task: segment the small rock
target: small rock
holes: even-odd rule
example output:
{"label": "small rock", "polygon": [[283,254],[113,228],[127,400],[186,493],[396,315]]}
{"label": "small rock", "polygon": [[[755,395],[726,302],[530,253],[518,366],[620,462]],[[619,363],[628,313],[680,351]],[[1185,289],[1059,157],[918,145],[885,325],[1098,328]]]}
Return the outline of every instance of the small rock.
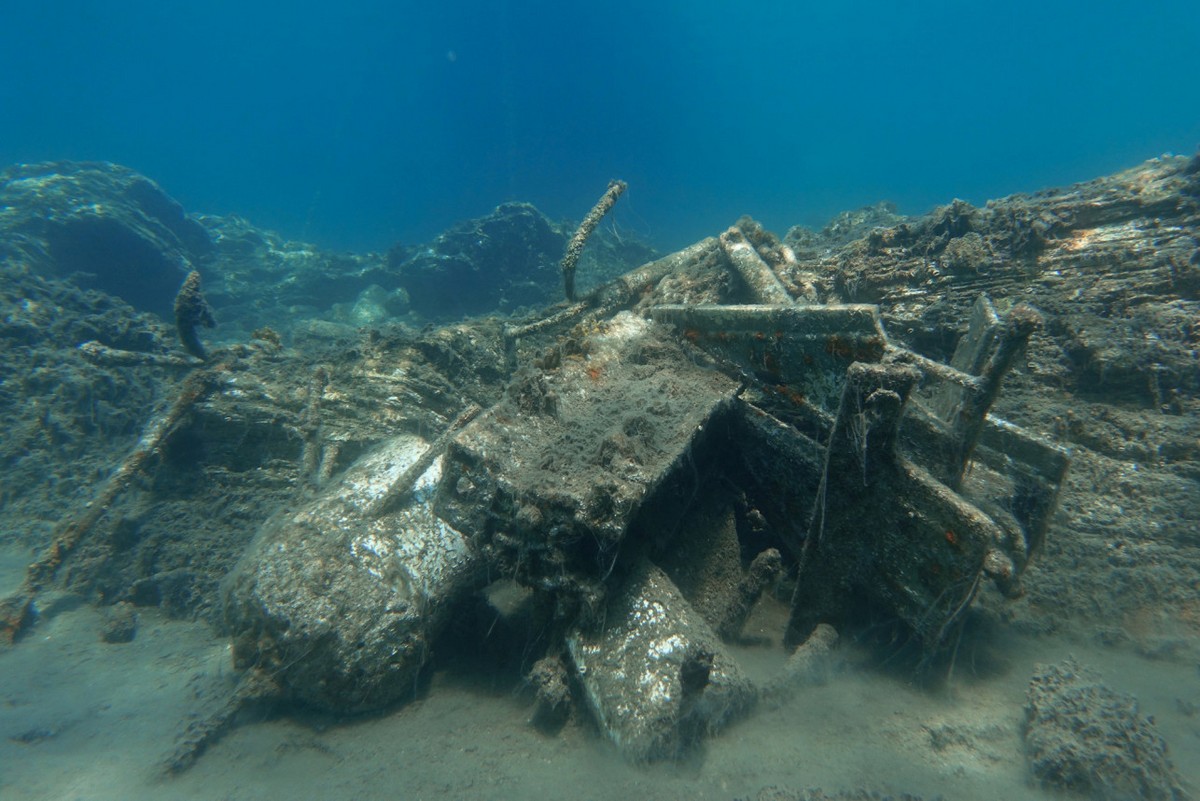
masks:
{"label": "small rock", "polygon": [[1037,666],[1028,691],[1024,734],[1028,760],[1034,776],[1046,786],[1089,795],[1093,798],[1159,801],[1181,801],[1187,797],[1167,755],[1167,746],[1151,719],[1141,715],[1135,698],[1106,687],[1094,673],[1069,658],[1059,665]]}
{"label": "small rock", "polygon": [[130,642],[135,638],[138,621],[138,616],[133,605],[128,602],[120,602],[105,610],[101,636],[102,641],[112,644]]}

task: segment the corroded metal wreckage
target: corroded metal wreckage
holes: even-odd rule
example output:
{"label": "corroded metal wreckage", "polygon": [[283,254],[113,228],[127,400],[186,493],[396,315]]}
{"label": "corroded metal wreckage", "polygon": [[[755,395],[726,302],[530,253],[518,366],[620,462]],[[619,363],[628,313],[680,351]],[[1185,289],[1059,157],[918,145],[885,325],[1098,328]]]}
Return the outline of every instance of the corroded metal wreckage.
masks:
{"label": "corroded metal wreckage", "polygon": [[[569,673],[600,726],[625,755],[638,761],[674,756],[751,708],[762,693],[780,692],[788,678],[757,688],[744,675],[723,641],[738,634],[721,616],[740,606],[744,616],[768,580],[751,581],[738,561],[734,582],[690,582],[685,593],[674,580],[731,551],[698,547],[688,516],[719,478],[735,485],[780,544],[796,575],[786,642],[798,647],[796,663],[826,651],[853,607],[867,603],[901,621],[929,651],[945,643],[985,580],[1009,596],[1020,593],[1020,576],[1041,546],[1068,464],[1066,451],[988,413],[1004,373],[1039,322],[1035,311],[1018,305],[1002,320],[982,295],[951,364],[937,363],[889,343],[876,307],[796,302],[737,228],[644,267],[541,321],[507,331],[510,359],[539,352],[523,339],[554,343],[515,369],[503,399],[435,446],[395,439],[364,458],[306,508],[286,514],[265,527],[227,585],[228,616],[240,665],[266,667],[290,696],[332,711],[363,711],[405,699],[428,655],[428,644],[457,602],[497,576],[512,579],[541,601],[554,636],[539,669]],[[762,304],[644,304],[669,274],[706,261],[726,265]],[[402,474],[423,447],[428,468],[398,503],[384,503]],[[765,548],[759,564],[782,565],[779,552]]]}
{"label": "corroded metal wreckage", "polygon": [[[982,295],[949,365],[890,343],[876,306],[820,302],[814,286],[778,266],[796,263],[788,250],[743,224],[642,267],[545,316],[504,327],[492,371],[508,376],[501,398],[417,379],[394,391],[440,427],[437,436],[405,431],[351,444],[322,440],[316,422],[328,375],[317,369],[297,429],[304,445],[299,459],[318,491],[264,523],[222,587],[225,620],[243,679],[229,702],[189,728],[165,768],[182,770],[254,700],[284,698],[336,713],[364,713],[409,699],[435,640],[467,600],[501,578],[520,587],[538,619],[544,645],[530,675],[546,720],[578,701],[624,755],[636,761],[676,757],[769,697],[778,697],[818,678],[839,626],[852,625],[865,608],[905,629],[927,654],[947,644],[985,581],[1015,597],[1022,574],[1041,547],[1068,465],[1067,451],[989,413],[1005,374],[1041,320],[1033,309],[1017,304],[1002,318]],[[794,588],[784,642],[796,649],[775,681],[755,684],[745,675],[729,647],[761,594],[784,579]],[[210,376],[159,427],[169,432],[192,404],[208,403],[228,420],[236,403],[268,411],[273,398],[221,363],[219,351],[195,374]],[[4,612],[9,640],[24,626],[43,575]],[[451,343],[462,327],[423,341],[440,358],[459,359]],[[75,529],[49,562],[52,571],[87,532]],[[371,418],[372,431],[387,431],[386,420]]]}

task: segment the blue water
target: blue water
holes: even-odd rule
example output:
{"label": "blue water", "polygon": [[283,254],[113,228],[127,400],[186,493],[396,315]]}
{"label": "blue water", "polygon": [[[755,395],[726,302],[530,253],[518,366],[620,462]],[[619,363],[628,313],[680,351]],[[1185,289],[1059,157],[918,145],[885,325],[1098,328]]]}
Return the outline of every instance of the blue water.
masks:
{"label": "blue water", "polygon": [[530,200],[554,218],[580,218],[614,176],[632,187],[615,220],[666,247],[685,244],[750,213],[780,232],[793,223],[818,225],[837,211],[888,198],[912,214],[956,196],[972,201],[1099,176],[1167,151],[1190,153],[1200,141],[1200,82],[1195,78],[1200,6],[1185,0],[1158,2],[838,3],[611,0],[593,4],[536,1],[421,3],[369,0],[340,3],[210,0],[206,2],[7,0],[0,25],[0,163],[66,158],[120,161],[156,179],[191,211],[237,212],[260,224],[331,247],[371,249],[426,239],[452,223],[511,199]]}

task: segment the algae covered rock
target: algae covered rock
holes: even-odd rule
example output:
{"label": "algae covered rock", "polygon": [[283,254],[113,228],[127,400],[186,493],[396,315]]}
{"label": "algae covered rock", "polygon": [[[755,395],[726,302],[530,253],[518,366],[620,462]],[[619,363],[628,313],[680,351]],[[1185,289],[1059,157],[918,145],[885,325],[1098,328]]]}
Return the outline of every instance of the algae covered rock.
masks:
{"label": "algae covered rock", "polygon": [[1081,793],[1095,799],[1131,801],[1181,801],[1188,798],[1167,755],[1167,746],[1151,719],[1142,715],[1135,698],[1106,687],[1094,672],[1070,658],[1059,664],[1039,667],[1031,680],[1026,705],[1025,740],[1030,768],[1035,778],[1047,786]]}
{"label": "algae covered rock", "polygon": [[0,257],[26,263],[41,274],[72,279],[89,288],[95,288],[124,299],[139,310],[155,312],[169,320],[174,297],[186,275],[208,256],[213,246],[207,231],[153,181],[126,167],[105,162],[60,162],[14,165],[0,173]]}

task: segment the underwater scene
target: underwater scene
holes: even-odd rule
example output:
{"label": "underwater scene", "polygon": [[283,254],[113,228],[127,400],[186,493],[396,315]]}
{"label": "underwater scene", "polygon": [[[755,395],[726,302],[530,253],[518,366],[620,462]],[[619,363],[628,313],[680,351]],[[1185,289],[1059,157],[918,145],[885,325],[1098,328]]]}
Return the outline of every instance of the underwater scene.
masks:
{"label": "underwater scene", "polygon": [[1200,794],[1200,81],[1194,76],[1200,13],[1190,2],[962,4],[658,2],[260,3],[45,2],[7,6],[0,27],[0,683],[0,800],[192,799],[702,799],[706,801],[1185,800]]}

